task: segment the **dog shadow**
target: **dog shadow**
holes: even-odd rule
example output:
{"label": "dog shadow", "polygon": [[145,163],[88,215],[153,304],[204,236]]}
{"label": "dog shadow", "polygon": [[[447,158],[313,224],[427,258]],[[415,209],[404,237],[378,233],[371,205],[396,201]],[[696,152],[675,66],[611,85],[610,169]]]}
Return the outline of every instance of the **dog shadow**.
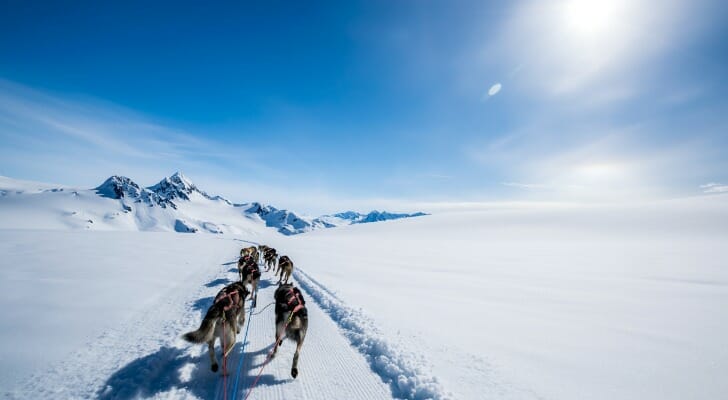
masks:
{"label": "dog shadow", "polygon": [[232,268],[227,271],[229,272],[238,273],[239,271],[237,267],[233,268]]}
{"label": "dog shadow", "polygon": [[211,297],[207,297],[201,298],[197,300],[193,303],[191,307],[195,310],[200,311],[201,315],[202,319],[203,318],[207,311],[212,305],[214,301],[214,297],[210,296]]}
{"label": "dog shadow", "polygon": [[[263,354],[266,358],[272,349],[272,344],[255,351],[245,352],[245,362],[243,366],[244,371],[244,375],[241,375],[241,382],[243,387],[247,388],[254,382],[257,377],[257,374],[260,368],[264,364],[265,359],[262,361],[255,364],[251,364],[252,357]],[[271,374],[262,374],[258,381],[258,385],[269,386],[273,386],[292,382],[293,378],[288,378],[280,379]]]}
{"label": "dog shadow", "polygon": [[207,368],[209,363],[206,351],[196,358],[186,353],[186,349],[182,349],[165,346],[153,353],[135,360],[129,363],[111,375],[96,394],[100,400],[125,400],[154,397],[159,394],[172,390],[185,389],[197,397],[202,398],[212,398],[215,394],[218,375],[213,373]]}
{"label": "dog shadow", "polygon": [[224,285],[230,282],[230,280],[226,278],[218,278],[204,285],[209,288],[214,287],[221,285]]}
{"label": "dog shadow", "polygon": [[[103,400],[125,400],[163,397],[171,391],[185,390],[197,398],[215,398],[221,374],[211,372],[209,368],[209,359],[206,349],[198,356],[191,356],[186,348],[177,348],[165,346],[155,352],[132,361],[113,373],[96,393],[96,398]],[[259,365],[249,365],[252,357],[263,352],[265,356],[272,346],[252,352],[245,352],[240,374],[240,382],[238,395],[247,390],[257,377]],[[228,358],[228,366],[230,374],[228,378],[229,390],[231,381],[234,378],[239,360],[241,342],[237,342],[232,352],[232,356]],[[288,383],[293,379],[279,379],[270,374],[263,374],[258,381],[258,385],[270,386]],[[217,345],[215,350],[220,352]]]}
{"label": "dog shadow", "polygon": [[276,286],[277,284],[268,279],[261,279],[258,284],[259,289],[264,289],[272,286]]}
{"label": "dog shadow", "polygon": [[226,263],[220,264],[224,266],[230,265],[233,265],[237,264],[238,260],[233,260],[235,261],[231,261]]}

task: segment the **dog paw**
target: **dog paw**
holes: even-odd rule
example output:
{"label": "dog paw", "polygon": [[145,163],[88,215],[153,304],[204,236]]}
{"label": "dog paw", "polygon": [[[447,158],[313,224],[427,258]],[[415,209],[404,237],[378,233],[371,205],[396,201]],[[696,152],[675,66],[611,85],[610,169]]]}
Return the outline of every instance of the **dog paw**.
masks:
{"label": "dog paw", "polygon": [[218,370],[218,366],[217,364],[213,364],[211,367],[212,372],[217,372]]}
{"label": "dog paw", "polygon": [[291,370],[291,374],[294,379],[297,377],[298,373],[298,369],[296,368],[292,368]]}

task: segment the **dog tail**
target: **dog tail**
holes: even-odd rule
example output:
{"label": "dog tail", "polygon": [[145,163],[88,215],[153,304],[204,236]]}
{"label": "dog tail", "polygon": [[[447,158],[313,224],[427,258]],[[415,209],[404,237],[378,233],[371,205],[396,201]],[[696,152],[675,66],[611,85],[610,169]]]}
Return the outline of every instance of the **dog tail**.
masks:
{"label": "dog tail", "polygon": [[204,343],[212,340],[217,320],[222,316],[223,312],[219,307],[213,305],[206,314],[198,330],[186,333],[182,336],[184,340],[193,343]]}

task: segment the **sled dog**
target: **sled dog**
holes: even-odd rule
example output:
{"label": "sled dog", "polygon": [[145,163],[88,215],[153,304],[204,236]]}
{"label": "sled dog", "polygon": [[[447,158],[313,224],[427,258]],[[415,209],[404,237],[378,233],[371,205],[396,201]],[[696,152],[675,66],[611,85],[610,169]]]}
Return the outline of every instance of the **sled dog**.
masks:
{"label": "sled dog", "polygon": [[292,272],[294,267],[293,263],[289,257],[284,255],[285,256],[281,256],[278,262],[279,284],[282,283],[287,284]]}
{"label": "sled dog", "polygon": [[260,270],[258,266],[255,262],[252,257],[248,256],[243,262],[241,269],[239,266],[240,280],[243,285],[250,285],[251,287],[250,291],[252,294],[252,307],[255,308],[257,303],[257,288],[260,280],[261,274]]}
{"label": "sled dog", "polygon": [[296,342],[296,350],[293,358],[291,374],[294,379],[298,376],[298,363],[300,351],[307,331],[308,321],[307,310],[305,306],[305,301],[299,289],[290,284],[285,284],[278,287],[274,295],[275,303],[276,341],[272,356],[275,356],[278,348],[286,338],[290,339]]}
{"label": "sled dog", "polygon": [[[243,284],[236,282],[223,288],[216,296],[212,306],[208,310],[203,319],[201,324],[197,330],[186,333],[182,336],[184,340],[193,343],[207,343],[212,371],[217,373],[218,365],[214,350],[215,339],[220,339],[222,358],[226,357],[234,346],[237,334],[241,330],[245,320],[244,300],[249,293]],[[223,369],[222,374],[228,374]]]}
{"label": "sled dog", "polygon": [[274,248],[269,248],[264,255],[264,261],[266,268],[266,272],[273,268],[274,275],[276,272],[276,268],[277,252]]}

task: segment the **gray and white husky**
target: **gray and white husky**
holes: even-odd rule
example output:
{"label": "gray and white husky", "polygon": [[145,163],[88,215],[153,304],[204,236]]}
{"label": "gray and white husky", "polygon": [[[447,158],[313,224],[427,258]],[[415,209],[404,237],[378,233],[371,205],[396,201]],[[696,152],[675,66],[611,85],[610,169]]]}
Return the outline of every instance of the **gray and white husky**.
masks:
{"label": "gray and white husky", "polygon": [[[236,336],[240,331],[245,321],[244,301],[249,293],[244,285],[240,282],[235,282],[222,289],[215,298],[213,305],[209,308],[198,329],[184,334],[182,338],[191,343],[208,343],[212,372],[217,372],[218,366],[214,350],[215,338],[220,340],[223,359],[233,349],[236,340]],[[222,370],[223,375],[227,374],[227,370]]]}
{"label": "gray and white husky", "polygon": [[272,356],[275,356],[278,348],[286,338],[295,341],[297,345],[292,364],[291,374],[294,379],[298,376],[298,361],[301,348],[306,335],[308,324],[308,317],[304,299],[299,289],[290,284],[283,284],[278,287],[274,295],[275,301],[276,341]]}

